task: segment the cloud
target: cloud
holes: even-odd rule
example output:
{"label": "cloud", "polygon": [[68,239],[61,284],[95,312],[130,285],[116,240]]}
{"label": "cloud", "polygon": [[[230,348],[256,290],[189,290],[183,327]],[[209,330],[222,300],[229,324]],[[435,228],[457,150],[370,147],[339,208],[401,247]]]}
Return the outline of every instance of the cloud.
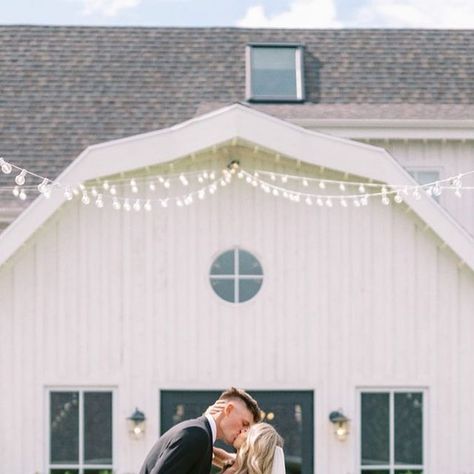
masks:
{"label": "cloud", "polygon": [[244,27],[261,27],[302,28],[335,28],[344,26],[336,19],[335,0],[292,0],[287,11],[280,13],[271,16],[267,15],[262,5],[256,5],[248,8],[244,17],[237,22],[237,26]]}
{"label": "cloud", "polygon": [[389,0],[359,0],[358,5],[354,3],[344,11],[344,20],[338,17],[336,5],[336,0],[291,0],[286,11],[273,15],[267,14],[262,4],[257,4],[247,9],[244,17],[237,22],[237,26],[246,27],[314,28],[340,28],[344,27],[361,28],[462,28],[470,29],[474,28],[474,1],[460,0]]}
{"label": "cloud", "polygon": [[361,27],[387,27],[410,28],[465,28],[470,29],[474,27],[474,2],[463,0],[452,0],[448,2],[444,0],[370,0],[365,5],[359,8],[348,26]]}
{"label": "cloud", "polygon": [[83,0],[84,8],[83,13],[87,15],[100,14],[109,17],[113,17],[117,15],[120,11],[138,6],[142,0]]}

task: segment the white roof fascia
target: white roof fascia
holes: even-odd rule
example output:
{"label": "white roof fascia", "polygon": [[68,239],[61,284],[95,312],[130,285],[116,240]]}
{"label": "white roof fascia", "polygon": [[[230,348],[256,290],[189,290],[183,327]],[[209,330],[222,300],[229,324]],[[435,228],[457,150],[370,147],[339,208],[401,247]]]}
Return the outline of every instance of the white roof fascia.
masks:
{"label": "white roof fascia", "polygon": [[343,137],[357,139],[364,139],[439,140],[474,140],[474,120],[426,120],[404,119],[309,119],[287,118],[289,122],[311,130]]}
{"label": "white roof fascia", "polygon": [[[239,104],[235,104],[193,119],[173,127],[154,132],[113,141],[89,147],[57,178],[64,185],[76,185],[87,180],[168,162],[237,138],[301,161],[378,181],[395,184],[417,184],[384,149],[308,130]],[[474,269],[474,239],[432,199],[427,196],[418,201],[411,196],[406,196],[405,201],[470,268]],[[0,266],[62,205],[65,199],[62,193],[53,193],[49,199],[39,196],[0,236]]]}

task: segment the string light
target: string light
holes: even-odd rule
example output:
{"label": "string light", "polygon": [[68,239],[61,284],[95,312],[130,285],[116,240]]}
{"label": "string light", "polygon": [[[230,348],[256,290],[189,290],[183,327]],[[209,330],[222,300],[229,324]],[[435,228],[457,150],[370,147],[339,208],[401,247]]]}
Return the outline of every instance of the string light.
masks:
{"label": "string light", "polygon": [[[22,200],[27,200],[27,190],[37,190],[47,199],[55,189],[60,189],[66,200],[71,201],[77,195],[84,205],[89,205],[92,197],[98,209],[106,207],[107,201],[111,202],[111,207],[116,210],[152,211],[154,201],[162,208],[167,208],[170,201],[180,207],[189,206],[197,200],[203,200],[206,196],[215,194],[218,188],[227,186],[235,175],[251,186],[275,197],[282,197],[296,203],[302,202],[308,206],[333,207],[334,200],[342,207],[347,208],[349,204],[356,208],[367,206],[369,199],[379,196],[382,204],[388,206],[392,201],[398,205],[404,201],[403,196],[411,196],[418,201],[424,196],[440,196],[444,190],[452,190],[457,197],[462,198],[462,191],[474,189],[474,186],[464,186],[462,180],[465,176],[474,174],[474,170],[427,184],[400,185],[368,182],[354,182],[294,175],[264,170],[254,170],[250,172],[240,167],[239,161],[234,160],[217,175],[216,170],[204,170],[175,174],[126,178],[108,179],[93,186],[87,186],[81,183],[77,186],[65,185],[34,173],[8,162],[4,158],[0,158],[0,168],[4,174],[10,174],[15,170],[14,187],[2,187],[12,190],[13,195]],[[139,190],[157,192],[156,182],[160,183],[166,190],[170,190],[174,181],[187,188],[186,194],[165,197],[159,196],[153,199],[141,196]],[[130,190],[132,194],[128,196],[119,196],[117,186],[128,181],[129,187],[119,187],[123,191]],[[25,185],[28,175],[39,180],[39,185]],[[318,191],[314,192],[311,183],[316,183]],[[192,189],[191,183],[199,185],[198,189]],[[98,191],[104,189],[104,194]]]}

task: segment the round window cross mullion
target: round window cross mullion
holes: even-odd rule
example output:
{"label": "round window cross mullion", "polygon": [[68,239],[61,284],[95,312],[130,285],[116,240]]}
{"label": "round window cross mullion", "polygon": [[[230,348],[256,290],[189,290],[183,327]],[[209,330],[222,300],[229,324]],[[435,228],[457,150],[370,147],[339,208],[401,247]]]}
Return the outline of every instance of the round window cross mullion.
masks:
{"label": "round window cross mullion", "polygon": [[226,301],[233,303],[241,303],[250,300],[257,294],[261,287],[263,282],[263,270],[259,261],[249,252],[245,250],[234,248],[221,254],[216,258],[211,266],[210,275],[210,280],[211,286],[216,294]]}

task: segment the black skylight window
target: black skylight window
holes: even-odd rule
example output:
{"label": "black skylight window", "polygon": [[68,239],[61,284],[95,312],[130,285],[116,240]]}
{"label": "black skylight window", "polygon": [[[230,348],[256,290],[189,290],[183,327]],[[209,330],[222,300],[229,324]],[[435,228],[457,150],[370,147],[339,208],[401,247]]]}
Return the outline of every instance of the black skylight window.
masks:
{"label": "black skylight window", "polygon": [[298,102],[304,100],[303,65],[303,49],[301,45],[275,44],[252,44],[247,47],[247,99],[251,101],[286,102]]}

